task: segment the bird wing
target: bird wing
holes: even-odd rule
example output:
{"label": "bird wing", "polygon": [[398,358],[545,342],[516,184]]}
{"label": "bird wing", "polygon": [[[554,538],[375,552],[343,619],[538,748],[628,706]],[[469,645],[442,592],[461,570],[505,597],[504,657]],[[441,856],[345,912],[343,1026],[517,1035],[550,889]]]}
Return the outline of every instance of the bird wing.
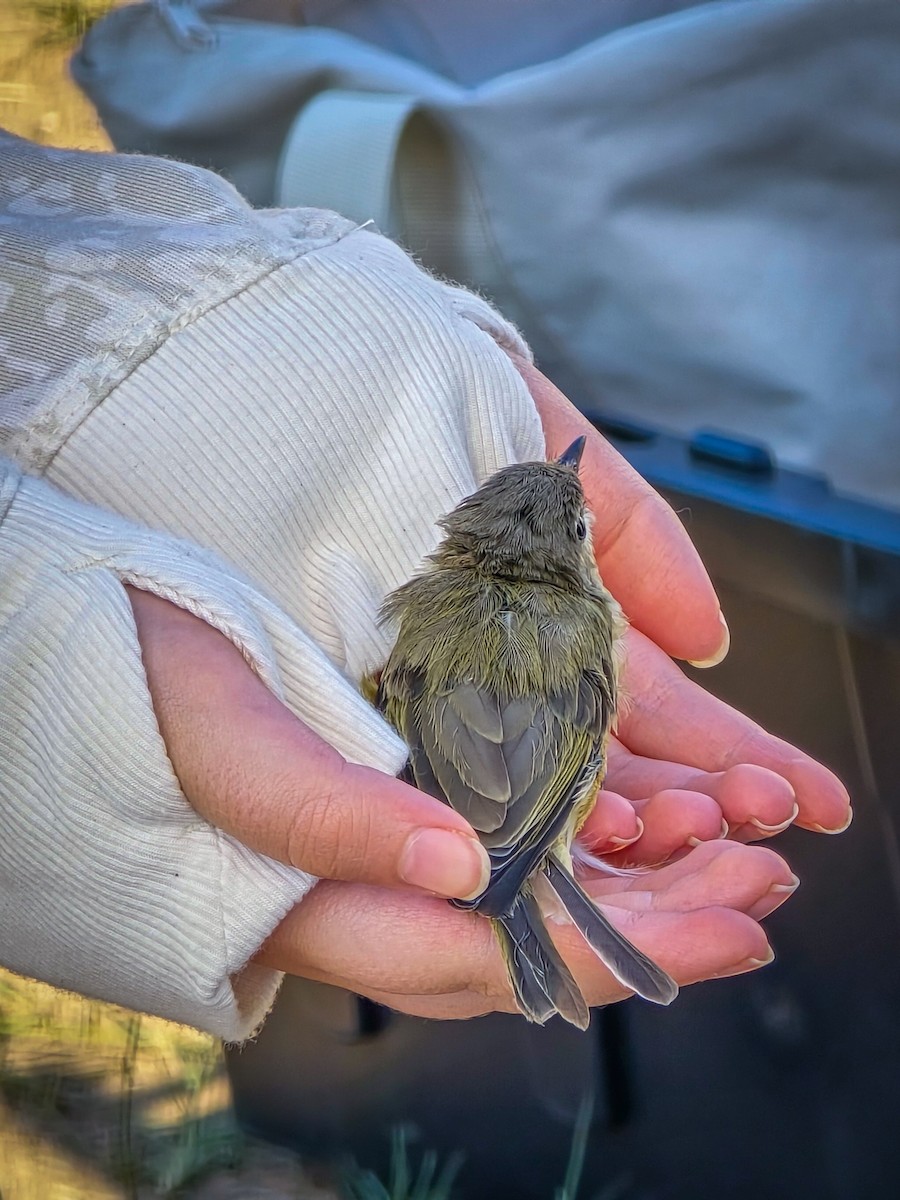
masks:
{"label": "bird wing", "polygon": [[570,686],[545,699],[533,694],[502,697],[468,679],[446,683],[437,694],[427,691],[423,672],[403,667],[391,673],[391,695],[380,695],[380,704],[410,746],[409,775],[418,788],[450,804],[478,830],[492,860],[492,880],[476,906],[488,916],[509,911],[523,882],[538,866],[565,829],[574,808],[602,773],[605,738],[613,714],[613,693],[607,678],[597,671],[583,671]]}

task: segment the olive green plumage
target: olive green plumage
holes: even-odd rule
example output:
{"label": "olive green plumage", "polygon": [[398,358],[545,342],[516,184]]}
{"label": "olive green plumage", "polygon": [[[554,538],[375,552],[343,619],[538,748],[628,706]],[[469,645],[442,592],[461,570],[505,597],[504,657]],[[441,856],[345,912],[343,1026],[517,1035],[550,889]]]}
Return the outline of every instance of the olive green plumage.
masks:
{"label": "olive green plumage", "polygon": [[440,522],[446,534],[425,571],[388,596],[381,615],[397,629],[397,640],[380,677],[375,701],[410,747],[408,776],[419,788],[450,804],[474,826],[491,857],[492,873],[488,888],[475,901],[455,903],[493,918],[518,1003],[528,1018],[542,1023],[556,1012],[584,1029],[590,1018],[584,999],[547,933],[533,888],[534,876],[542,875],[585,938],[623,983],[650,999],[667,1004],[677,991],[673,981],[614,930],[572,877],[569,845],[590,811],[605,771],[605,744],[616,709],[618,640],[625,626],[621,611],[600,580],[588,537],[590,520],[577,470],[584,439],[580,439],[557,462],[517,464],[499,471]]}

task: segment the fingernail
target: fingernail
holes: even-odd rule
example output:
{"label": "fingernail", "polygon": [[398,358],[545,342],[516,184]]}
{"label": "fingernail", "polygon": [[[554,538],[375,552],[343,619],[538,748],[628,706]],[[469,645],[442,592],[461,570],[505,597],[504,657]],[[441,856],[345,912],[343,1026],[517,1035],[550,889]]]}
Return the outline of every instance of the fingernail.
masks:
{"label": "fingernail", "polygon": [[765,966],[774,961],[775,957],[775,951],[769,946],[767,956],[762,958],[755,958],[751,957],[746,960],[746,965],[748,970],[755,969]]}
{"label": "fingernail", "polygon": [[400,876],[407,883],[448,898],[473,899],[486,888],[490,875],[490,860],[482,845],[474,838],[448,830],[428,828],[416,830],[409,836],[402,852],[399,867]]}
{"label": "fingernail", "polygon": [[695,848],[700,845],[706,840],[721,840],[727,838],[730,830],[727,820],[722,818],[720,833],[717,839],[701,839],[695,836],[691,836],[686,840],[686,844],[691,848]]}
{"label": "fingernail", "polygon": [[756,970],[769,964],[774,961],[775,955],[774,951],[769,946],[767,957],[761,958],[750,957],[737,964],[723,973],[721,977],[729,977]]}
{"label": "fingernail", "polygon": [[800,880],[798,876],[792,874],[790,883],[779,883],[772,885],[769,891],[776,894],[791,893],[795,891],[800,886]]}
{"label": "fingernail", "polygon": [[842,833],[851,825],[853,818],[853,811],[850,810],[846,820],[840,827],[834,828],[827,828],[820,825],[816,824],[811,827],[814,831],[829,835],[833,835]]}
{"label": "fingernail", "polygon": [[614,852],[633,844],[643,835],[644,829],[644,825],[640,818],[636,818],[637,832],[631,837],[626,839],[615,837],[610,837],[607,844],[612,848]]}
{"label": "fingernail", "polygon": [[710,657],[703,660],[689,660],[691,665],[697,668],[704,669],[713,667],[721,663],[728,654],[730,647],[730,632],[724,617],[720,611],[719,618],[723,631],[721,640],[718,650]]}
{"label": "fingernail", "polygon": [[799,814],[799,805],[795,802],[793,806],[791,814],[788,819],[775,825],[768,825],[753,817],[749,818],[749,823],[761,831],[767,834],[774,834],[782,832],[788,828],[794,821]]}

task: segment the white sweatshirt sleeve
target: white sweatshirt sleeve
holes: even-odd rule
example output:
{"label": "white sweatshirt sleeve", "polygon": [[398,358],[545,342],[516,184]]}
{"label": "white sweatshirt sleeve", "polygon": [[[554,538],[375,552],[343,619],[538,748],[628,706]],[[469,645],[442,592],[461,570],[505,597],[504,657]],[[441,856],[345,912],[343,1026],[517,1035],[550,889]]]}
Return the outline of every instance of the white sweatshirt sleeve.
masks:
{"label": "white sweatshirt sleeve", "polygon": [[197,168],[150,158],[51,151],[0,136],[0,450],[28,474],[6,468],[7,509],[0,528],[0,790],[7,820],[0,846],[0,961],[16,970],[239,1039],[259,1024],[277,987],[276,974],[242,969],[265,936],[311,885],[308,877],[256,856],[195,817],[180,790],[157,734],[123,579],[190,609],[229,636],[288,707],[350,760],[394,773],[406,757],[402,744],[355,690],[362,672],[383,662],[390,643],[376,616],[385,594],[409,578],[437,544],[439,519],[499,467],[544,455],[544,440],[536,409],[507,352],[529,353],[516,332],[483,299],[428,276],[397,245],[336,215],[313,210],[255,212],[221,179]]}
{"label": "white sweatshirt sleeve", "polygon": [[499,340],[514,344],[515,334],[483,301],[428,277],[397,245],[367,231],[357,231],[280,268],[172,335],[83,421],[54,457],[45,474],[68,493],[212,548],[260,584],[354,682],[388,656],[390,632],[377,628],[377,612],[385,594],[411,577],[438,542],[437,521],[496,470],[512,461],[544,457],[543,435],[533,402]]}
{"label": "white sweatshirt sleeve", "polygon": [[230,1041],[248,1037],[266,1015],[281,977],[276,972],[246,964],[263,939],[314,883],[310,876],[249,851],[199,818],[183,795],[166,754],[149,696],[125,581],[154,592],[201,617],[227,635],[270,688],[343,752],[393,773],[406,757],[403,746],[301,630],[234,570],[207,552],[77,502],[0,458],[0,812],[0,941],[4,965],[63,987],[204,1028]]}

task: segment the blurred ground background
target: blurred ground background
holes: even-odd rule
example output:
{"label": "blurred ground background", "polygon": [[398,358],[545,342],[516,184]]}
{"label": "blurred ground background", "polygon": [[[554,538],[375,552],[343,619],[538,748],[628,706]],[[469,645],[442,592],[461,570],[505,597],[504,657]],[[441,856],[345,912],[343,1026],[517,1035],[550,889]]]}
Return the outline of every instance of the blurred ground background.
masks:
{"label": "blurred ground background", "polygon": [[336,1193],[316,1187],[295,1156],[242,1136],[235,1127],[220,1046],[213,1038],[179,1026],[87,1000],[0,971],[0,1195],[3,1200],[143,1200],[150,1197],[189,1197],[194,1200],[332,1200]]}
{"label": "blurred ground background", "polygon": [[[294,1156],[240,1136],[234,1124],[220,1047],[214,1039],[170,1024],[64,994],[0,971],[0,1200],[140,1200],[152,1196],[178,1196],[201,1200],[330,1200],[336,1193],[315,1188]],[[41,143],[98,150],[110,147],[92,109],[68,77],[67,59],[87,24],[111,6],[106,0],[0,0],[0,126]]]}
{"label": "blurred ground background", "polygon": [[18,134],[46,144],[93,149],[109,149],[109,143],[90,106],[69,78],[66,62],[78,39],[90,23],[113,5],[107,0],[0,0],[0,126]]}

